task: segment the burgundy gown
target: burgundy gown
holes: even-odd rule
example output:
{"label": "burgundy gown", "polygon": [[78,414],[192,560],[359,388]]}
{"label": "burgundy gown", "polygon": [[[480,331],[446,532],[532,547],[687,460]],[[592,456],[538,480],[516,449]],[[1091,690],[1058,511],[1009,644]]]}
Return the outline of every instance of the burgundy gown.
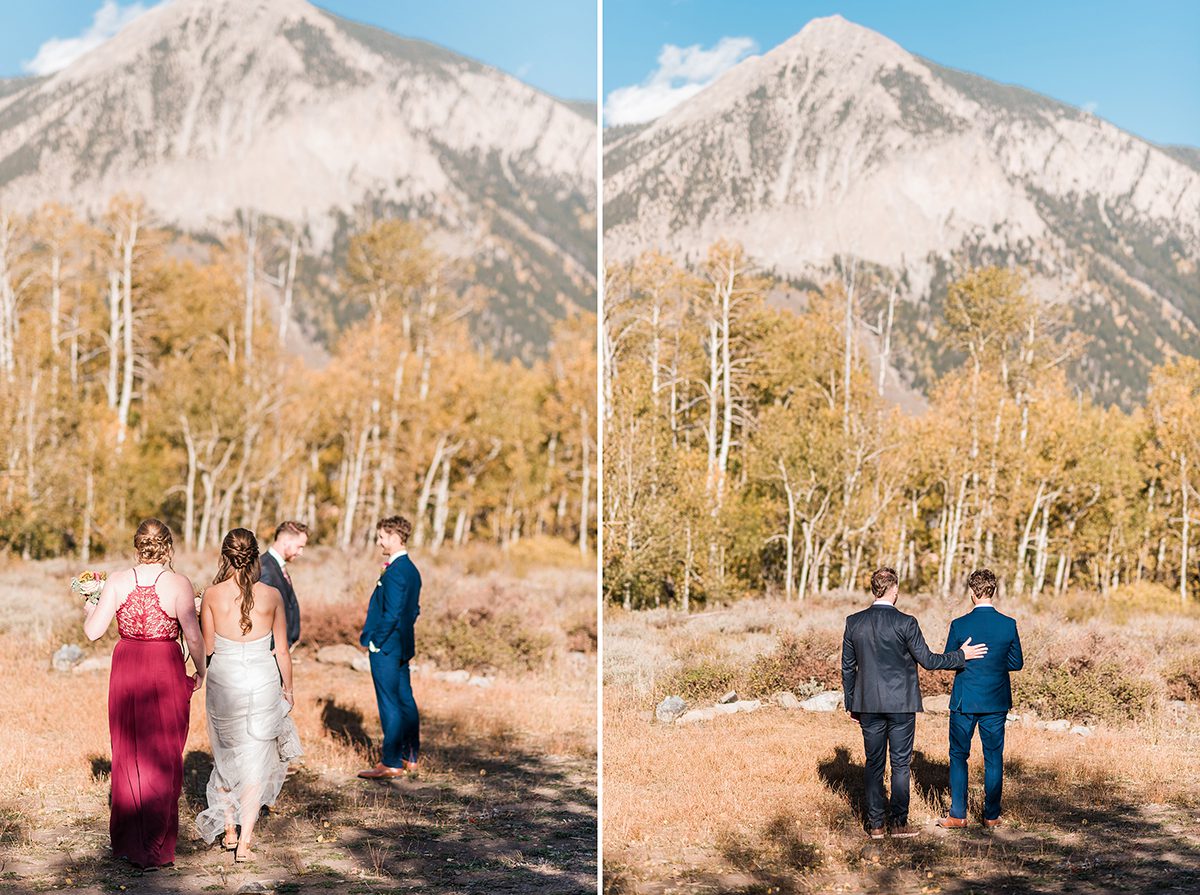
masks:
{"label": "burgundy gown", "polygon": [[110,836],[114,857],[127,859],[139,866],[160,866],[174,862],[179,821],[178,806],[183,777],[183,753],[188,731],[192,682],[186,672],[179,642],[179,623],[162,610],[156,590],[157,579],[150,585],[138,585],[135,572],[135,588],[116,612],[120,638],[112,657],[109,691],[109,718],[112,752]]}

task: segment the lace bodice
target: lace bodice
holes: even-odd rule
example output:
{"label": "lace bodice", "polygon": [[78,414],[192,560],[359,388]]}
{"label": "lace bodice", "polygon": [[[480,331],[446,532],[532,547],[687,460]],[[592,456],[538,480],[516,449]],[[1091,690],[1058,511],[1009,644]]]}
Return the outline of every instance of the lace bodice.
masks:
{"label": "lace bodice", "polygon": [[179,636],[180,630],[178,621],[170,616],[162,609],[156,589],[157,582],[162,573],[149,585],[138,584],[135,570],[135,586],[124,602],[116,611],[118,630],[122,638],[138,640],[174,640]]}

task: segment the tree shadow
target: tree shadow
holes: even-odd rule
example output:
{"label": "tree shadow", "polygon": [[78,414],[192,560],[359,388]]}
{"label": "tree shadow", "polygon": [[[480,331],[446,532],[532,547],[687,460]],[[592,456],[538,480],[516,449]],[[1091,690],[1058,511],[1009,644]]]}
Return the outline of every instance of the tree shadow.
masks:
{"label": "tree shadow", "polygon": [[[533,895],[579,895],[596,892],[597,842],[595,758],[548,755],[528,748],[512,731],[472,732],[430,713],[423,728],[428,764],[418,777],[379,782],[356,779],[351,773],[305,766],[287,780],[273,811],[256,826],[259,862],[248,874],[275,879],[275,891],[389,891],[401,885],[437,895],[471,891]],[[212,760],[208,753],[192,749],[184,757],[185,799],[181,804],[176,868],[145,876],[108,856],[106,837],[98,835],[107,825],[107,813],[77,818],[70,823],[70,840],[94,842],[87,852],[51,853],[38,867],[39,886],[94,886],[131,893],[194,893],[199,882],[224,885],[226,874],[237,874],[230,856],[195,840],[189,811],[203,806]],[[325,734],[331,741],[362,715],[342,710]]]}
{"label": "tree shadow", "polygon": [[359,710],[339,705],[333,697],[325,697],[322,701],[321,721],[324,729],[330,737],[360,752],[370,752],[373,746],[372,739],[363,726],[364,714]]}
{"label": "tree shadow", "polygon": [[[1187,833],[1191,819],[1181,807],[1143,804],[1113,781],[1076,780],[1068,767],[1031,767],[1017,758],[1005,762],[1004,824],[995,830],[983,828],[976,817],[970,827],[959,831],[923,830],[921,837],[864,845],[862,855],[880,866],[861,865],[871,891],[900,891],[920,884],[926,873],[936,873],[943,893],[954,895],[1003,889],[1006,893],[1083,891],[1108,895],[1120,892],[1200,892],[1200,839]],[[853,760],[848,749],[841,747],[817,769],[825,785],[845,798],[854,816],[863,819],[863,762]],[[932,760],[918,750],[912,760],[913,783],[936,805],[948,797],[948,761]]]}

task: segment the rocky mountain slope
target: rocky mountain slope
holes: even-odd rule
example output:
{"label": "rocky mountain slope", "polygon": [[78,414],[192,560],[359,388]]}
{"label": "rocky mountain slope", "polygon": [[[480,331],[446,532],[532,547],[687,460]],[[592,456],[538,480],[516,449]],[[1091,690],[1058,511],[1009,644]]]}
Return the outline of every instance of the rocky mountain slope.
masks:
{"label": "rocky mountain slope", "polygon": [[421,218],[435,226],[441,249],[474,262],[474,280],[492,293],[476,323],[480,337],[506,353],[528,354],[546,341],[549,326],[572,306],[595,306],[595,123],[570,104],[545,95],[506,74],[440,47],[341,19],[300,0],[173,0],[146,13],[105,44],[51,77],[0,81],[0,203],[27,210],[53,198],[94,214],[117,192],[140,194],[163,223],[194,234],[227,234],[249,209],[268,220],[305,228],[314,255],[334,259],[351,227],[378,214]]}
{"label": "rocky mountain slope", "polygon": [[760,266],[799,286],[826,282],[846,258],[857,258],[864,273],[863,316],[873,322],[893,283],[900,289],[895,341],[900,342],[902,373],[909,383],[924,389],[954,358],[936,330],[947,281],[971,264],[1019,264],[1029,269],[1034,290],[1044,301],[1062,303],[1071,328],[1089,337],[1072,374],[1104,402],[1134,403],[1143,395],[1150,366],[1175,353],[1200,353],[1200,151],[1187,147],[1157,147],[1095,116],[1032,92],[933,64],[870,30],[835,17],[811,21],[801,32],[766,54],[744,60],[703,91],[649,125],[605,132],[605,258],[624,259],[652,246],[694,260],[719,236],[740,240]]}

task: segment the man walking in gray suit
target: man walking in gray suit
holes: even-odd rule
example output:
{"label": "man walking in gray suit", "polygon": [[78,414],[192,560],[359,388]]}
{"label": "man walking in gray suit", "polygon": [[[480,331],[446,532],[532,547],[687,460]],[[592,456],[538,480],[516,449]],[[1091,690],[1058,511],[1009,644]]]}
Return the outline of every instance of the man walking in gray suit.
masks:
{"label": "man walking in gray suit", "polygon": [[[871,577],[871,588],[875,600],[871,607],[847,617],[842,649],[842,672],[845,708],[861,726],[864,743],[867,829],[872,839],[882,839],[886,833],[898,838],[918,835],[908,824],[910,793],[910,766],[915,730],[915,713],[923,711],[916,665],[931,670],[962,668],[966,661],[983,657],[987,652],[986,644],[971,644],[969,637],[958,650],[940,655],[930,652],[916,619],[896,609],[898,578],[893,568],[880,568]],[[887,757],[891,764],[891,791],[885,827],[884,770]]]}

